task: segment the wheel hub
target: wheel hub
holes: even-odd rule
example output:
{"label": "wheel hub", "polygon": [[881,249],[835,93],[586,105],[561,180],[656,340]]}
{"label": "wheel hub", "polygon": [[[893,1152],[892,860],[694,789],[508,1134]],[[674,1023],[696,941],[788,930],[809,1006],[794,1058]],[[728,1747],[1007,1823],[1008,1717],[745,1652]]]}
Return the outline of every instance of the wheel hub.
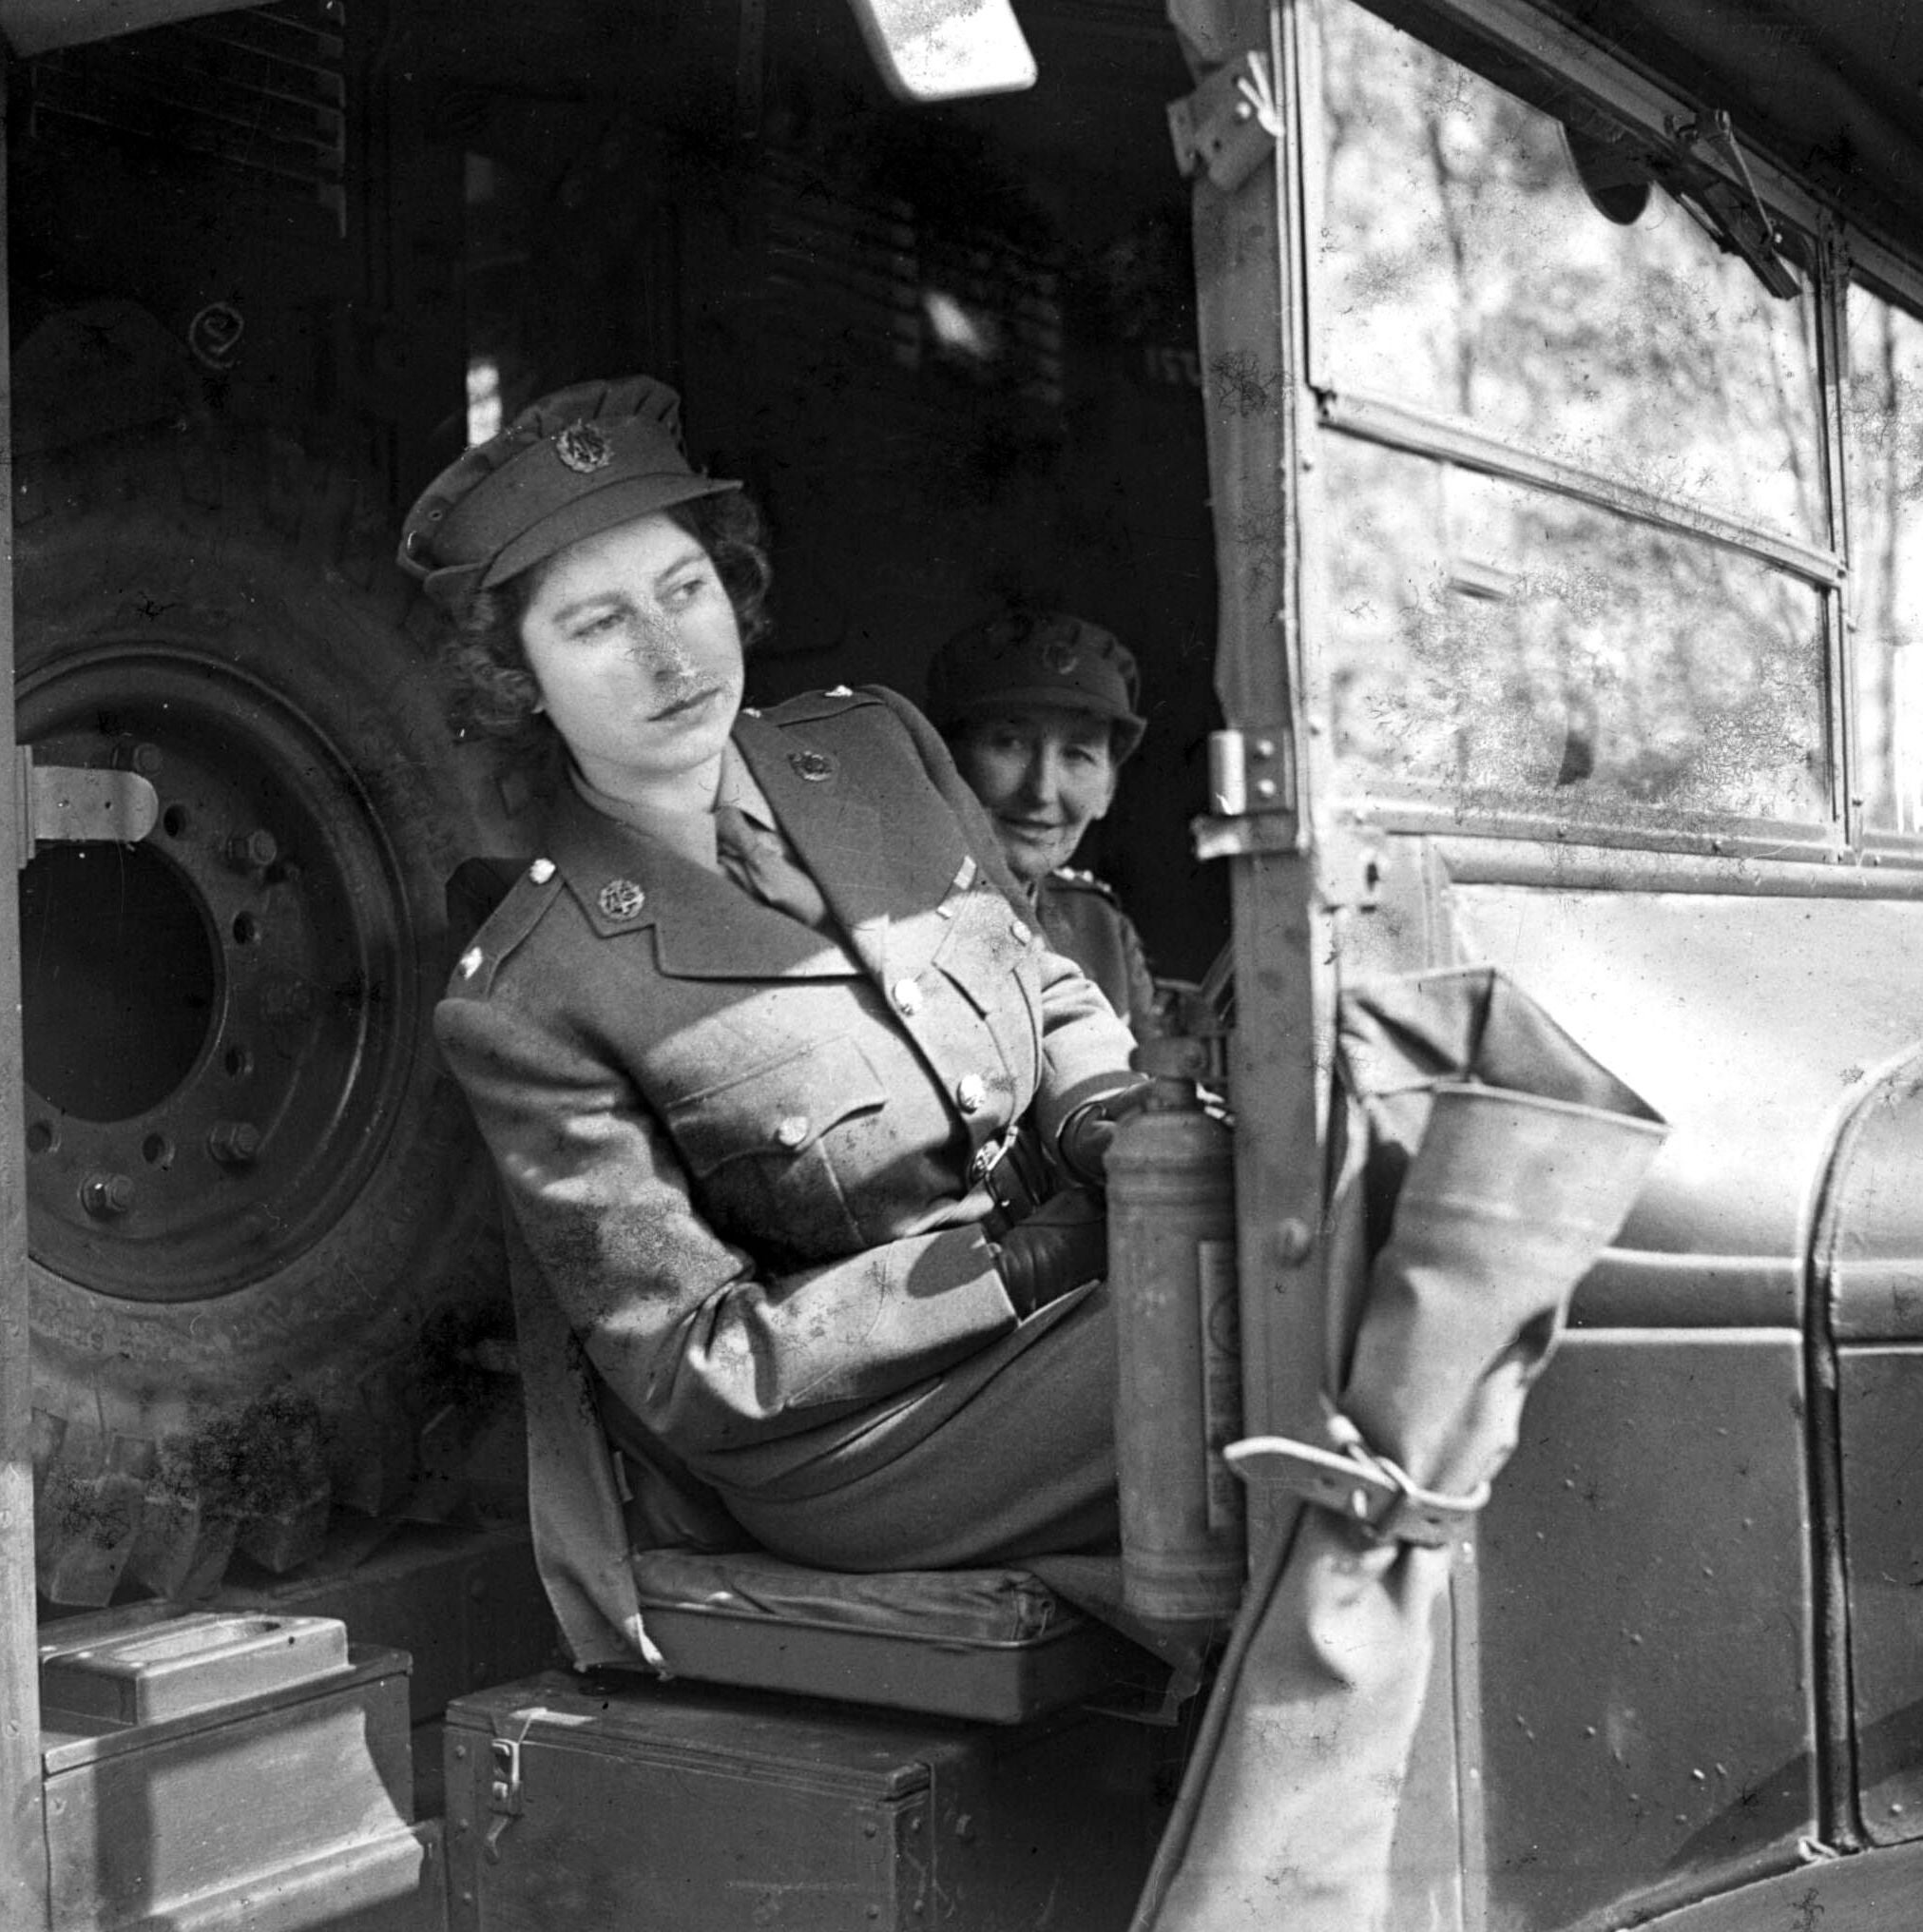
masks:
{"label": "wheel hub", "polygon": [[29,1246],[43,1266],[107,1295],[170,1302],[231,1293],[283,1267],[320,1239],[356,1195],[380,1153],[403,1085],[412,995],[405,902],[391,851],[363,791],[320,729],[282,694],[221,660],[145,645],[97,650],[29,679],[19,693],[19,730],[48,763],[130,765],[156,785],[160,821],[144,845],[52,845],[30,861],[21,879]]}

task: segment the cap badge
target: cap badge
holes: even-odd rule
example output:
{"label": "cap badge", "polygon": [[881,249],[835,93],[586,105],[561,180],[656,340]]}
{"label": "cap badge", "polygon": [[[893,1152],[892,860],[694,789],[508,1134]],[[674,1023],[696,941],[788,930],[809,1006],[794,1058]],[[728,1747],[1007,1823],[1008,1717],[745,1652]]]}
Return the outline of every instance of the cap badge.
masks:
{"label": "cap badge", "polygon": [[1054,639],[1044,645],[1041,653],[1042,662],[1048,670],[1059,676],[1067,676],[1074,670],[1079,660],[1080,650],[1076,641],[1066,639]]}
{"label": "cap badge", "polygon": [[810,782],[823,782],[833,777],[836,769],[836,761],[829,755],[817,750],[801,750],[790,753],[790,762],[793,767],[803,780]]}
{"label": "cap badge", "polygon": [[638,916],[645,902],[645,892],[637,882],[625,879],[613,879],[604,885],[598,894],[597,902],[604,916],[613,920],[628,920]]}
{"label": "cap badge", "polygon": [[557,455],[566,468],[587,475],[606,467],[612,459],[612,448],[606,435],[595,425],[583,419],[578,419],[557,433],[553,439]]}

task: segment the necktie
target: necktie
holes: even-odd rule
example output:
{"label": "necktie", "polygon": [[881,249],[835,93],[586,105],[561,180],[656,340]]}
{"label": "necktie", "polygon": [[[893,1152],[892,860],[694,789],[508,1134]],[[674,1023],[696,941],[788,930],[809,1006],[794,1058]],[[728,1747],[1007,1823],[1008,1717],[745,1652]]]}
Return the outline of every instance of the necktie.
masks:
{"label": "necktie", "polygon": [[826,904],[813,879],[795,862],[780,834],[753,823],[737,805],[718,805],[714,811],[718,857],[722,867],[737,884],[768,905],[819,931],[829,924]]}

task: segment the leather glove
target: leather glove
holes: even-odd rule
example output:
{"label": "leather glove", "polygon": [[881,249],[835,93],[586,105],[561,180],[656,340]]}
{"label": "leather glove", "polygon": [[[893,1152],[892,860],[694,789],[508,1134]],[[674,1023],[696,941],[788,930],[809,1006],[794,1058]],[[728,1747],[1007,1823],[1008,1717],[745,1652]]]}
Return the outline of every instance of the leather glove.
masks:
{"label": "leather glove", "polygon": [[1136,1085],[1078,1107],[1063,1123],[1056,1135],[1056,1153],[1063,1169],[1076,1185],[1100,1190],[1106,1184],[1106,1158],[1119,1121],[1142,1108],[1147,1097],[1150,1082]]}
{"label": "leather glove", "polygon": [[1083,1284],[1105,1276],[1107,1270],[1106,1220],[1097,1197],[1085,1189],[1069,1188],[1058,1193],[995,1244],[995,1257],[1006,1292],[1020,1317],[1025,1317]]}

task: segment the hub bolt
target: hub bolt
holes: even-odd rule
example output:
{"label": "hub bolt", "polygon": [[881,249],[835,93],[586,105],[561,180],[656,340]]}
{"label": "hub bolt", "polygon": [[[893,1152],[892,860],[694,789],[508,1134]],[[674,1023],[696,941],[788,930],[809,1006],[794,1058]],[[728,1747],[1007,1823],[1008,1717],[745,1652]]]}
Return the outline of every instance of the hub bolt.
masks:
{"label": "hub bolt", "polygon": [[98,1219],[106,1220],[124,1215],[133,1208],[136,1191],[133,1181],[125,1174],[96,1172],[87,1177],[82,1186],[81,1198],[87,1212]]}
{"label": "hub bolt", "polygon": [[229,863],[240,871],[261,870],[273,863],[279,853],[278,842],[272,833],[262,827],[249,832],[233,834],[224,841],[223,852]]}
{"label": "hub bolt", "polygon": [[124,740],[116,746],[113,756],[113,763],[119,768],[129,769],[150,779],[159,772],[164,762],[163,753],[158,745],[147,742],[133,743]]}
{"label": "hub bolt", "polygon": [[252,1165],[258,1155],[260,1140],[260,1130],[250,1122],[220,1121],[210,1130],[207,1137],[208,1151],[216,1161],[229,1168],[242,1168]]}

